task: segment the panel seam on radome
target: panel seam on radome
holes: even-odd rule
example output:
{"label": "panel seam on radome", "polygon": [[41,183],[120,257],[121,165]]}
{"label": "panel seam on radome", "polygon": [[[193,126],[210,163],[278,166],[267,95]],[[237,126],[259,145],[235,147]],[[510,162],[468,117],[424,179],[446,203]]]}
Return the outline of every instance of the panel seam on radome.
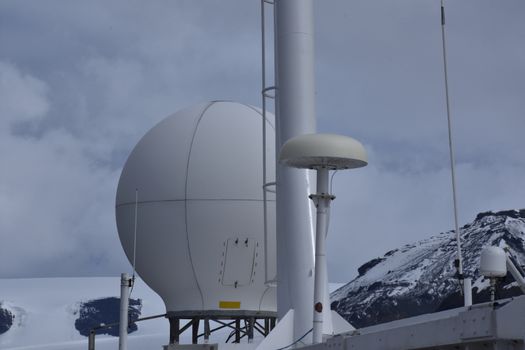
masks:
{"label": "panel seam on radome", "polygon": [[[138,201],[137,204],[163,203],[168,202],[175,202],[196,201],[230,201],[253,202],[263,202],[263,199],[248,199],[226,198],[211,198],[207,199],[195,198],[194,199],[188,198],[190,199],[176,199],[156,200],[142,201]],[[121,206],[135,205],[135,202],[128,202],[122,203],[117,205],[116,208],[123,207]],[[267,200],[267,202],[276,202],[273,198],[272,200]]]}
{"label": "panel seam on radome", "polygon": [[262,294],[259,301],[259,311],[261,311],[263,300],[264,302],[264,298],[266,294],[270,289],[271,287],[267,285],[266,288]]}
{"label": "panel seam on radome", "polygon": [[203,309],[204,307],[204,298],[202,290],[198,280],[193,261],[190,246],[189,234],[188,229],[188,207],[187,203],[188,187],[188,175],[192,149],[195,137],[201,120],[206,112],[215,102],[210,102],[203,110],[200,115],[195,126],[190,144],[190,148],[188,154],[187,162],[186,166],[185,187],[184,197],[185,215],[185,226],[187,245],[189,258],[194,278],[201,297],[201,303]]}
{"label": "panel seam on radome", "polygon": [[[261,116],[262,119],[263,117],[263,116],[262,112],[261,112],[254,107],[250,105],[244,104],[243,105],[253,110]],[[275,133],[275,127],[269,119],[270,118],[265,118],[266,121],[274,131]]]}

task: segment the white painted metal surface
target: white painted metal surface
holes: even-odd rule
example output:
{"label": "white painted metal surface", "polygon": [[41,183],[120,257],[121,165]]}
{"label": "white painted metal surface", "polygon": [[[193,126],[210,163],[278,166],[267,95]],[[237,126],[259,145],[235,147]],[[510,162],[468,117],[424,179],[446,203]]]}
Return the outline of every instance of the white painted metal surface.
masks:
{"label": "white painted metal surface", "polygon": [[525,292],[525,276],[521,273],[522,270],[518,268],[513,261],[510,256],[510,253],[506,252],[506,264],[508,271],[510,271],[516,282],[522,291],[524,294]]}
{"label": "white painted metal surface", "polygon": [[[323,334],[323,312],[328,313],[331,305],[324,302],[327,298],[326,291],[327,278],[326,241],[327,229],[329,217],[330,203],[332,198],[329,194],[329,170],[326,168],[319,168],[317,171],[317,194],[312,198],[317,207],[316,214],[316,229],[314,291],[313,324],[312,343],[321,343]],[[331,317],[327,319],[331,322]],[[329,328],[333,328],[331,324]]]}
{"label": "white painted metal surface", "polygon": [[121,273],[121,282],[120,305],[119,333],[119,350],[127,350],[127,338],[128,320],[129,298],[129,291],[133,281],[127,273]]}
{"label": "white painted metal surface", "polygon": [[334,335],[350,332],[356,329],[334,310],[331,310],[331,311]]}
{"label": "white painted metal surface", "polygon": [[[222,310],[220,301],[230,302],[221,305],[248,310],[276,311],[275,288],[265,286],[262,187],[262,151],[261,114],[252,107],[236,103],[220,101],[202,104],[178,112],[162,121],[143,137],[129,156],[121,175],[116,198],[116,216],[120,240],[130,261],[133,257],[135,194],[137,188],[140,196],[137,205],[136,270],[145,282],[163,298],[167,311]],[[268,194],[269,232],[269,276],[276,276],[274,219],[275,195]],[[270,146],[268,174],[273,174],[274,150]],[[273,125],[268,124],[268,136],[273,135]]]}
{"label": "white painted metal surface", "polygon": [[271,331],[269,335],[264,338],[261,343],[257,346],[257,350],[267,350],[286,349],[291,348],[291,344],[293,344],[296,339],[293,338],[294,318],[294,310],[290,309],[284,316],[280,318],[278,323],[276,327]]}
{"label": "white painted metal surface", "polygon": [[503,277],[507,274],[506,261],[506,255],[503,249],[499,247],[490,246],[483,249],[481,253],[480,262],[480,272],[483,276],[488,277]]}
{"label": "white painted metal surface", "polygon": [[[306,170],[292,169],[278,164],[276,177],[277,185],[277,249],[278,281],[277,294],[278,314],[281,319],[289,309],[294,309],[294,319],[293,338],[298,339],[311,329],[312,319],[314,251],[313,250],[313,209],[307,197],[311,192],[312,179]],[[275,71],[276,93],[276,139],[277,151],[288,139],[300,135],[316,132],[315,106],[313,0],[275,0]]]}
{"label": "white painted metal surface", "polygon": [[471,306],[473,302],[472,295],[472,282],[471,278],[466,278],[463,280],[464,300],[464,306]]}
{"label": "white painted metal surface", "polygon": [[332,170],[337,170],[357,168],[367,165],[367,157],[366,152],[362,144],[358,141],[350,137],[334,134],[320,134],[309,134],[296,137],[290,140],[282,147],[280,155],[280,162],[292,167],[314,169],[326,167]]}
{"label": "white painted metal surface", "polygon": [[331,337],[321,344],[312,345],[304,348],[310,350],[344,349],[369,350],[380,350],[432,349],[447,350],[460,349],[479,350],[490,349],[525,350],[525,334],[523,330],[523,324],[525,324],[525,296],[511,299],[500,300],[496,303],[487,303],[454,309],[432,314],[428,314],[360,329],[338,336]]}

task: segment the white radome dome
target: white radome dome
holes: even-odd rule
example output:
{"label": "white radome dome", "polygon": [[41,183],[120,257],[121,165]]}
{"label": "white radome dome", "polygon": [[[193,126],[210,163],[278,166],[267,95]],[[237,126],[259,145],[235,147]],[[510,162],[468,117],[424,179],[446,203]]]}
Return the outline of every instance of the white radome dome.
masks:
{"label": "white radome dome", "polygon": [[[136,269],[141,278],[163,298],[168,312],[214,310],[226,311],[233,309],[257,311],[276,311],[275,288],[265,285],[265,275],[275,278],[275,196],[268,194],[268,274],[265,273],[265,242],[263,228],[262,155],[262,117],[260,111],[250,106],[232,102],[220,101],[200,104],[194,107],[182,110],[166,118],[146,133],[133,150],[124,167],[119,181],[116,199],[116,219],[120,240],[128,258],[132,263],[135,214],[135,196],[138,191],[137,219]],[[268,181],[273,181],[275,159],[273,126],[267,120],[267,167]]]}

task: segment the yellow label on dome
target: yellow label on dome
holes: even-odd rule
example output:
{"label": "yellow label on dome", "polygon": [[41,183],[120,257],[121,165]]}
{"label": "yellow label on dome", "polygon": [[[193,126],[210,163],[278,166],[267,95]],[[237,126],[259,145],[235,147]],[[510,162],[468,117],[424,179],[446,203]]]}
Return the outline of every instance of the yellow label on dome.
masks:
{"label": "yellow label on dome", "polygon": [[224,309],[240,309],[241,303],[240,301],[219,301],[219,308]]}

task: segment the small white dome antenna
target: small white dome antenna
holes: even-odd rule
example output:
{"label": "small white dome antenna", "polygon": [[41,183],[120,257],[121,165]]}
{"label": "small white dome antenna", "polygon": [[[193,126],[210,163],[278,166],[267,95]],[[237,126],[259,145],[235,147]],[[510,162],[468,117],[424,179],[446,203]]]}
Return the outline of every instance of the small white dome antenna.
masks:
{"label": "small white dome antenna", "polygon": [[493,302],[495,299],[495,291],[496,279],[499,278],[505,277],[507,273],[507,257],[505,251],[499,247],[491,246],[483,249],[481,254],[480,261],[480,274],[490,279],[490,285],[491,301]]}
{"label": "small white dome antenna", "polygon": [[317,171],[317,193],[309,195],[317,209],[315,253],[314,298],[313,337],[313,343],[321,343],[323,327],[323,303],[327,297],[325,287],[328,280],[325,249],[325,244],[330,205],[335,196],[329,193],[329,171],[365,167],[368,163],[365,149],[359,141],[346,136],[330,134],[307,134],[290,139],[281,147],[279,162],[290,167],[306,169],[313,169]]}

